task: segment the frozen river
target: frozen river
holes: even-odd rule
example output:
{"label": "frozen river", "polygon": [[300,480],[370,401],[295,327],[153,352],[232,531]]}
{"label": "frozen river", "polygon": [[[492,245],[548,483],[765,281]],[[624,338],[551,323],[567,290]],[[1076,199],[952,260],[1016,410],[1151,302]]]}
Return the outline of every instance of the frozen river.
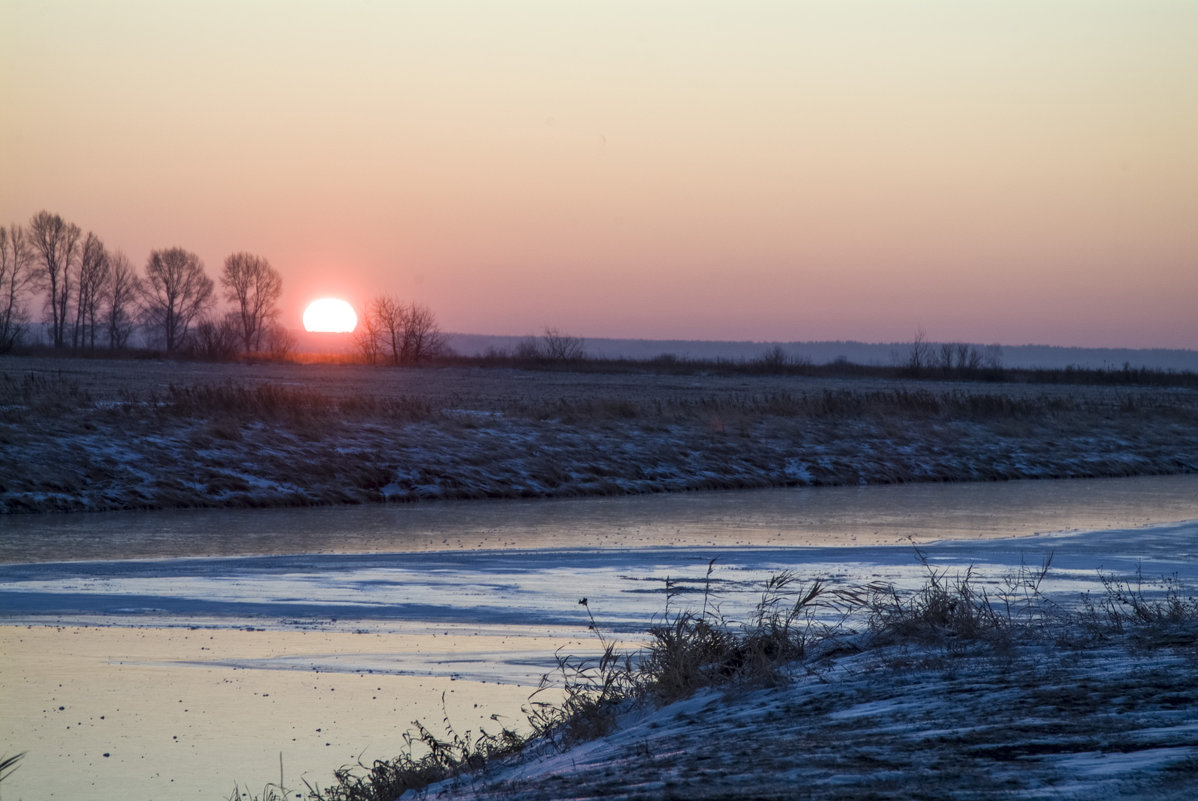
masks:
{"label": "frozen river", "polygon": [[780,490],[577,500],[247,511],[125,513],[0,519],[0,754],[30,752],[3,790],[10,798],[224,798],[236,779],[255,786],[277,779],[281,752],[287,784],[327,780],[340,764],[394,755],[412,718],[440,721],[445,711],[464,730],[496,714],[516,718],[530,688],[554,663],[554,650],[585,654],[593,645],[582,597],[602,627],[632,642],[664,610],[666,582],[686,591],[671,603],[701,598],[709,561],[716,560],[709,587],[730,618],[755,601],[762,580],[780,570],[847,583],[880,579],[913,586],[922,579],[915,544],[938,566],[976,568],[988,581],[1052,555],[1050,594],[1072,597],[1093,585],[1098,571],[1198,578],[1198,475],[1154,478]]}

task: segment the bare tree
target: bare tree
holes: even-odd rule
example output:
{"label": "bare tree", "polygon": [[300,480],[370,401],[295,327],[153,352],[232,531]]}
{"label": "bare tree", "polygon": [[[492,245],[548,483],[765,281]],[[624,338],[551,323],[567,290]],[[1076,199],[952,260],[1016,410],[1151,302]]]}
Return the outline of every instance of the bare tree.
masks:
{"label": "bare tree", "polygon": [[6,352],[19,342],[24,332],[26,313],[23,305],[24,295],[34,280],[33,267],[33,253],[23,228],[15,223],[7,227],[0,227],[0,353]]}
{"label": "bare tree", "polygon": [[110,264],[109,277],[103,292],[106,305],[104,313],[110,348],[116,349],[125,348],[134,325],[133,306],[142,293],[142,284],[130,260],[122,251],[118,251],[109,257]]}
{"label": "bare tree", "polygon": [[938,366],[944,371],[948,372],[953,370],[964,371],[975,371],[981,368],[983,361],[982,352],[975,346],[959,342],[957,343],[941,343],[939,347]]}
{"label": "bare tree", "polygon": [[989,370],[1001,370],[1002,366],[1002,345],[995,343],[986,347],[983,354],[981,366]]}
{"label": "bare tree", "polygon": [[368,362],[376,360],[384,353],[388,353],[392,363],[408,365],[423,362],[444,352],[445,343],[432,311],[426,305],[415,303],[405,304],[390,295],[378,295],[368,304],[367,311],[359,325],[355,339],[361,352]]}
{"label": "bare tree", "polygon": [[938,350],[938,364],[941,369],[947,371],[952,369],[954,365],[955,347],[954,343],[941,343]]}
{"label": "bare tree", "polygon": [[71,271],[78,258],[79,240],[82,232],[76,224],[65,222],[61,216],[42,210],[34,215],[30,222],[29,231],[32,246],[42,268],[41,280],[48,294],[47,303],[51,312],[51,337],[54,347],[61,348],[66,344],[66,323],[71,291]]}
{"label": "bare tree", "polygon": [[378,322],[372,311],[371,304],[368,304],[353,333],[354,344],[365,363],[373,365],[377,363],[381,355],[381,346],[382,332]]}
{"label": "bare tree", "polygon": [[542,341],[544,358],[555,361],[578,361],[584,357],[584,342],[582,338],[569,335],[553,327],[545,327]]}
{"label": "bare tree", "polygon": [[583,339],[565,333],[554,327],[547,326],[541,337],[529,336],[516,345],[515,355],[517,359],[542,361],[577,361],[583,359],[585,355]]}
{"label": "bare tree", "polygon": [[906,367],[917,373],[925,367],[931,366],[934,358],[934,352],[932,344],[928,341],[926,333],[922,327],[918,327],[915,331],[913,340],[908,354]]}
{"label": "bare tree", "polygon": [[99,237],[89,231],[84,240],[79,263],[78,288],[76,295],[76,315],[72,335],[72,346],[95,348],[96,333],[100,314],[100,302],[104,287],[108,280],[110,269],[108,253]]}
{"label": "bare tree", "polygon": [[403,304],[394,297],[387,295],[378,295],[368,303],[367,315],[373,319],[380,355],[385,350],[389,352],[393,364],[400,364],[404,348],[403,315]]}
{"label": "bare tree", "polygon": [[252,254],[241,252],[230,255],[225,261],[220,281],[225,290],[225,298],[236,305],[239,319],[239,331],[244,351],[248,353],[261,350],[264,333],[278,316],[278,303],[282,290],[282,278],[266,259]]}
{"label": "bare tree", "polygon": [[973,346],[958,345],[958,366],[967,370],[975,371],[981,368],[983,361],[983,357],[981,352],[977,347]]}
{"label": "bare tree", "polygon": [[513,351],[514,357],[519,360],[530,361],[537,361],[543,359],[543,349],[537,337],[529,335],[516,344]]}
{"label": "bare tree", "polygon": [[181,248],[151,251],[145,270],[146,274],[142,290],[143,311],[150,326],[161,330],[166,351],[171,354],[184,344],[192,321],[211,305],[214,292],[214,282],[205,275],[203,264],[197,255]]}
{"label": "bare tree", "polygon": [[443,354],[446,349],[444,338],[436,322],[434,314],[427,306],[413,302],[404,307],[403,320],[404,331],[402,361],[406,364],[416,364]]}

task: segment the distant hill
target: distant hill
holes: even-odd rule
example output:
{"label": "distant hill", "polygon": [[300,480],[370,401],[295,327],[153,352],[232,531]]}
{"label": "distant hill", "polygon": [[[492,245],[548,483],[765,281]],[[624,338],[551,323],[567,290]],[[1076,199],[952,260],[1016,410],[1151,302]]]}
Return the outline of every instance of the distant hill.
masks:
{"label": "distant hill", "polygon": [[[587,356],[607,358],[649,359],[668,354],[684,359],[723,359],[737,361],[753,359],[777,346],[793,356],[807,359],[816,364],[830,363],[839,359],[866,365],[891,365],[904,360],[911,347],[910,342],[870,343],[850,341],[780,342],[665,340],[595,338],[584,340]],[[1198,350],[1182,349],[1148,349],[1082,348],[1033,345],[1003,346],[1001,363],[1004,367],[1120,369],[1126,364],[1136,368],[1198,372]],[[462,334],[447,334],[448,344],[461,355],[479,355],[491,350],[510,351],[527,337]]]}
{"label": "distant hill", "polygon": [[[672,340],[586,338],[583,346],[588,357],[645,360],[670,354],[681,359],[742,361],[754,359],[775,347],[781,347],[789,356],[806,359],[815,364],[826,364],[841,359],[857,364],[889,366],[904,361],[911,348],[911,342],[871,343],[852,341],[823,341],[801,342]],[[1198,349],[1150,349],[1082,348],[1039,345],[1001,345],[1001,363],[1003,367],[1026,368],[1055,368],[1120,369],[1126,364],[1134,368],[1198,372]],[[493,350],[510,352],[529,337],[450,333],[446,337],[447,343],[457,353],[468,356],[481,355]],[[355,350],[351,334],[317,334],[295,331],[298,352],[348,354]],[[940,343],[929,343],[934,350]],[[978,344],[979,349],[992,347]]]}

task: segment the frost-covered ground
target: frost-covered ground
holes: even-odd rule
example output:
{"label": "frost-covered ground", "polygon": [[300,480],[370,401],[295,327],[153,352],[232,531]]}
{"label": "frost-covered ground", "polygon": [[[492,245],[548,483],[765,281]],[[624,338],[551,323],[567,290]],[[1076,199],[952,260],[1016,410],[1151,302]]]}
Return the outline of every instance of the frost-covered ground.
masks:
{"label": "frost-covered ground", "polygon": [[1198,394],[1189,390],[761,376],[536,373],[513,370],[447,369],[403,370],[291,365],[256,366],[6,359],[0,365],[0,513],[158,508],[286,506],[411,500],[605,495],[726,488],[1174,474],[1198,471]]}
{"label": "frost-covered ground", "polygon": [[626,713],[612,735],[562,751],[541,746],[516,765],[496,765],[488,772],[444,784],[426,796],[431,799],[733,799],[1012,799],[1193,799],[1198,789],[1198,668],[1193,633],[1188,641],[1148,651],[1134,639],[1072,647],[1041,643],[1015,647],[1002,653],[947,654],[938,648],[888,648],[806,664],[785,687],[730,694],[708,691],[660,709],[635,709]]}

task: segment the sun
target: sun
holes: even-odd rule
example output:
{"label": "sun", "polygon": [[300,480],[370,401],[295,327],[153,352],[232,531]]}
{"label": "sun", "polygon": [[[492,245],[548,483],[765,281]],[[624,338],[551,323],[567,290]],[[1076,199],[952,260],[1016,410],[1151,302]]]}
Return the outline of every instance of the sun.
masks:
{"label": "sun", "polygon": [[336,298],[320,298],[309,304],[303,314],[303,322],[305,330],[311,332],[347,333],[353,331],[357,323],[357,316],[352,306],[346,301]]}

